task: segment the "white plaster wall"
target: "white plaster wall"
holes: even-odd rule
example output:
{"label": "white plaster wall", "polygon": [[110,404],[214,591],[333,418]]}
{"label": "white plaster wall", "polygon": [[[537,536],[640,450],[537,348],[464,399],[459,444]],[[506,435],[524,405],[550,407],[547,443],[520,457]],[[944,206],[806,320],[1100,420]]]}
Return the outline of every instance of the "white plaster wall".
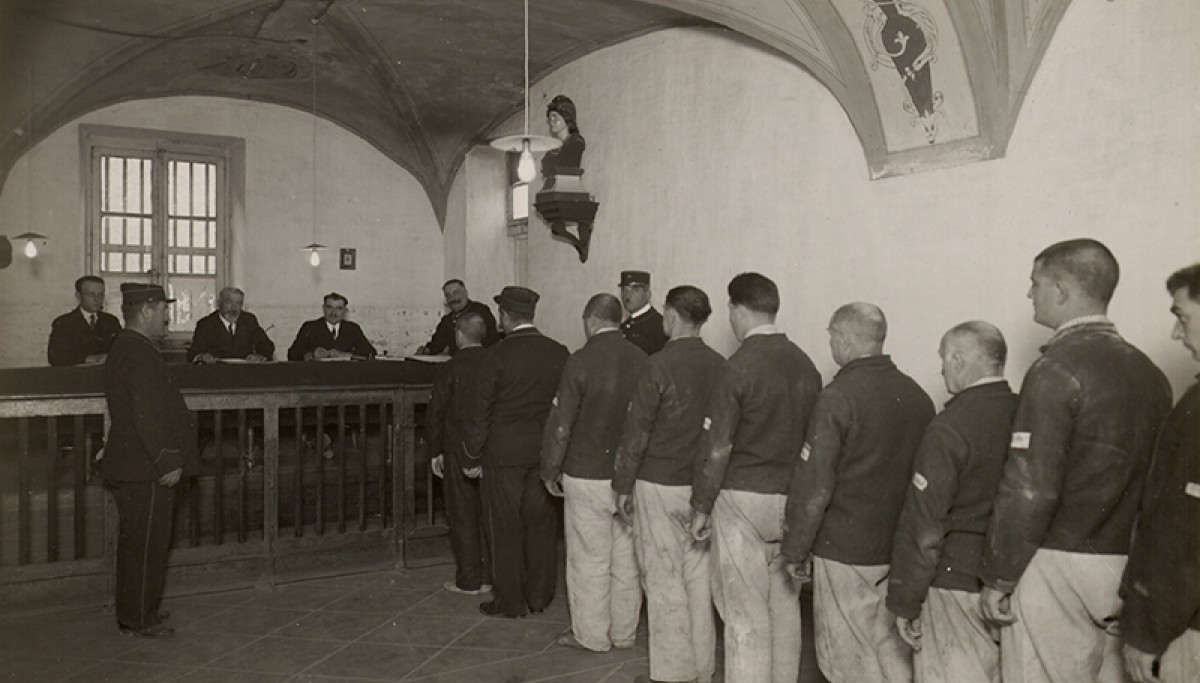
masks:
{"label": "white plaster wall", "polygon": [[[0,367],[45,364],[45,346],[51,320],[74,305],[72,283],[84,270],[85,250],[78,125],[103,124],[242,137],[246,142],[245,207],[234,215],[233,284],[247,291],[247,309],[256,313],[277,345],[277,357],[283,358],[301,321],[319,316],[322,294],[336,290],[350,298],[351,314],[377,346],[393,355],[413,350],[431,332],[439,316],[443,253],[442,235],[426,194],[413,176],[352,133],[321,119],[317,126],[316,240],[330,246],[319,269],[310,267],[301,246],[313,241],[313,126],[311,116],[285,107],[221,98],[177,97],[124,103],[93,112],[55,131],[16,163],[0,195],[0,234],[11,235],[30,230],[50,236],[49,244],[34,262],[17,255],[12,266],[0,272],[0,306],[6,322],[0,329]],[[357,270],[338,270],[338,247],[357,248]]]}
{"label": "white plaster wall", "polygon": [[507,232],[507,172],[504,154],[485,145],[471,150],[462,164],[451,189],[444,239],[446,252],[445,278],[464,278],[472,298],[486,303],[497,313],[493,298],[506,285],[513,284],[514,276],[513,246]]}
{"label": "white plaster wall", "polygon": [[[862,299],[880,304],[890,319],[889,352],[938,399],[944,398],[936,350],[942,332],[959,321],[982,318],[1000,325],[1010,342],[1009,378],[1017,384],[1050,332],[1034,325],[1026,294],[1032,257],[1053,241],[1081,236],[1100,238],[1114,250],[1124,270],[1111,312],[1121,331],[1165,368],[1177,390],[1191,381],[1195,365],[1169,336],[1172,324],[1163,283],[1170,271],[1200,259],[1196,158],[1200,158],[1200,84],[1200,17],[1186,0],[1154,3],[1073,3],[1056,35],[1020,114],[1006,159],[870,182],[862,151],[846,116],[831,95],[795,63],[714,30],[680,29],[651,34],[571,62],[535,85],[535,120],[544,133],[544,102],[561,91],[576,100],[586,141],[584,183],[601,203],[589,263],[581,265],[570,247],[554,241],[536,218],[530,229],[530,284],[543,295],[538,317],[541,328],[576,349],[583,341],[577,317],[589,294],[615,290],[620,269],[641,268],[653,271],[656,304],[674,284],[689,283],[704,287],[718,308],[704,335],[723,353],[736,347],[725,318],[725,284],[740,271],[757,270],[777,280],[784,300],[779,323],[817,362],[827,380],[833,373],[825,329],[831,312],[842,303]],[[515,118],[496,134],[518,130]]]}

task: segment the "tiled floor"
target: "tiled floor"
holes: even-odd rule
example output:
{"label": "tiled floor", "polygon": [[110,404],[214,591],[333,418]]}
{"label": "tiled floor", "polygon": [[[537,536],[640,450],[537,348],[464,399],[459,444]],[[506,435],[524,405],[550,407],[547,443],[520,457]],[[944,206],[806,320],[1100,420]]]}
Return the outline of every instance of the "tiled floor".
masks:
{"label": "tiled floor", "polygon": [[[0,680],[33,683],[63,681],[179,682],[194,683],[287,682],[420,681],[431,683],[513,683],[518,682],[625,683],[648,671],[644,631],[633,649],[602,654],[579,652],[554,645],[554,638],[570,626],[565,599],[561,593],[545,613],[520,620],[485,619],[476,611],[481,598],[447,593],[440,586],[453,575],[452,567],[443,566],[407,572],[386,572],[284,585],[274,592],[246,590],[172,599],[164,603],[178,632],[172,640],[151,641],[120,635],[111,612],[96,608],[35,617],[0,619]],[[802,681],[819,681],[807,643]]]}

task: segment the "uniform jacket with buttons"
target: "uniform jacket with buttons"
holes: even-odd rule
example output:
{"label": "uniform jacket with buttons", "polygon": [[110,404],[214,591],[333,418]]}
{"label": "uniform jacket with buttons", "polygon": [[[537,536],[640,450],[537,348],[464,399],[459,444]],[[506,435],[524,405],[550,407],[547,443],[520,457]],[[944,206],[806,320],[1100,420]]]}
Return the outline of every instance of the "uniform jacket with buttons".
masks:
{"label": "uniform jacket with buttons", "polygon": [[657,353],[666,344],[668,337],[663,328],[663,316],[652,306],[648,311],[635,317],[631,316],[621,323],[621,330],[625,338],[644,351],[647,355]]}
{"label": "uniform jacket with buttons", "polygon": [[441,368],[435,382],[427,412],[426,431],[431,455],[445,454],[447,461],[447,471],[452,471],[451,467],[462,467],[466,458],[463,448],[464,422],[476,397],[478,379],[483,362],[488,352],[482,346],[472,346],[458,351],[454,358]]}
{"label": "uniform jacket with buttons", "polygon": [[1126,555],[1157,431],[1170,408],[1171,392],[1167,378],[1143,353],[1122,338],[1110,322],[1071,325],[1055,334],[1025,376],[1010,443],[1009,456],[996,500],[980,574],[985,585],[1006,592],[1012,591],[1038,548],[1088,554]]}
{"label": "uniform jacket with buttons", "polygon": [[114,341],[104,367],[105,394],[111,422],[99,471],[104,480],[120,482],[153,481],[181,467],[185,477],[198,473],[197,438],[193,419],[156,346],[146,336],[131,330],[123,330]]}

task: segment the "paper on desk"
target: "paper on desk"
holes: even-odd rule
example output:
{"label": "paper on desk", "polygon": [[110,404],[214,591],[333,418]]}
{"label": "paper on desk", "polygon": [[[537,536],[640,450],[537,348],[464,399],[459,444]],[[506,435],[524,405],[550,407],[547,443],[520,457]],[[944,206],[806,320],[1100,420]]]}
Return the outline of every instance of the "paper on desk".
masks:
{"label": "paper on desk", "polygon": [[410,359],[421,362],[434,363],[444,363],[450,361],[451,357],[448,355],[415,355],[407,357]]}

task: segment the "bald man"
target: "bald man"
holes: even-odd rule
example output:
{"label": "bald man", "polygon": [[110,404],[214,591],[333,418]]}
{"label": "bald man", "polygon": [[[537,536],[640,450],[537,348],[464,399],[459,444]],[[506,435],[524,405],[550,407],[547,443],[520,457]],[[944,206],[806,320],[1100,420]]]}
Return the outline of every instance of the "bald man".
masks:
{"label": "bald man", "polygon": [[642,594],[631,528],[617,517],[617,494],[612,487],[614,461],[630,400],[648,359],[645,353],[621,334],[621,302],[611,294],[597,294],[588,301],[581,316],[587,343],[567,360],[544,433],[541,454],[541,476],[552,496],[564,497],[564,518],[567,559],[566,577],[572,622],[571,631],[559,637],[558,645],[604,653],[612,648],[627,649],[634,645],[640,613]]}
{"label": "bald man", "polygon": [[1106,683],[1124,680],[1117,622],[1121,606],[1118,592],[1157,430],[1170,409],[1171,391],[1165,375],[1140,351],[1123,339],[1105,313],[1119,279],[1118,261],[1102,243],[1086,238],[1052,244],[1035,258],[1028,297],[1033,301],[1034,321],[1056,331],[1024,378],[1010,442],[1009,456],[995,503],[980,571],[984,586],[980,598],[984,618],[1002,628],[1002,677],[1006,683]]}
{"label": "bald man", "polygon": [[814,583],[817,664],[831,683],[911,682],[911,651],[900,638],[884,602],[893,541],[917,447],[935,411],[930,397],[883,352],[888,326],[882,310],[869,303],[853,303],[842,306],[832,316],[828,329],[833,359],[841,368],[818,398],[789,491],[782,551],[790,573],[799,581],[811,576]]}
{"label": "bald man", "polygon": [[913,648],[916,679],[925,683],[1000,683],[999,633],[983,623],[978,608],[978,565],[993,501],[1006,459],[1010,431],[1018,400],[1003,377],[1007,350],[1002,332],[988,322],[976,321],[956,325],[943,336],[939,347],[944,383],[953,397],[927,427],[915,458],[912,478],[894,542],[886,605],[895,616],[899,635]]}

